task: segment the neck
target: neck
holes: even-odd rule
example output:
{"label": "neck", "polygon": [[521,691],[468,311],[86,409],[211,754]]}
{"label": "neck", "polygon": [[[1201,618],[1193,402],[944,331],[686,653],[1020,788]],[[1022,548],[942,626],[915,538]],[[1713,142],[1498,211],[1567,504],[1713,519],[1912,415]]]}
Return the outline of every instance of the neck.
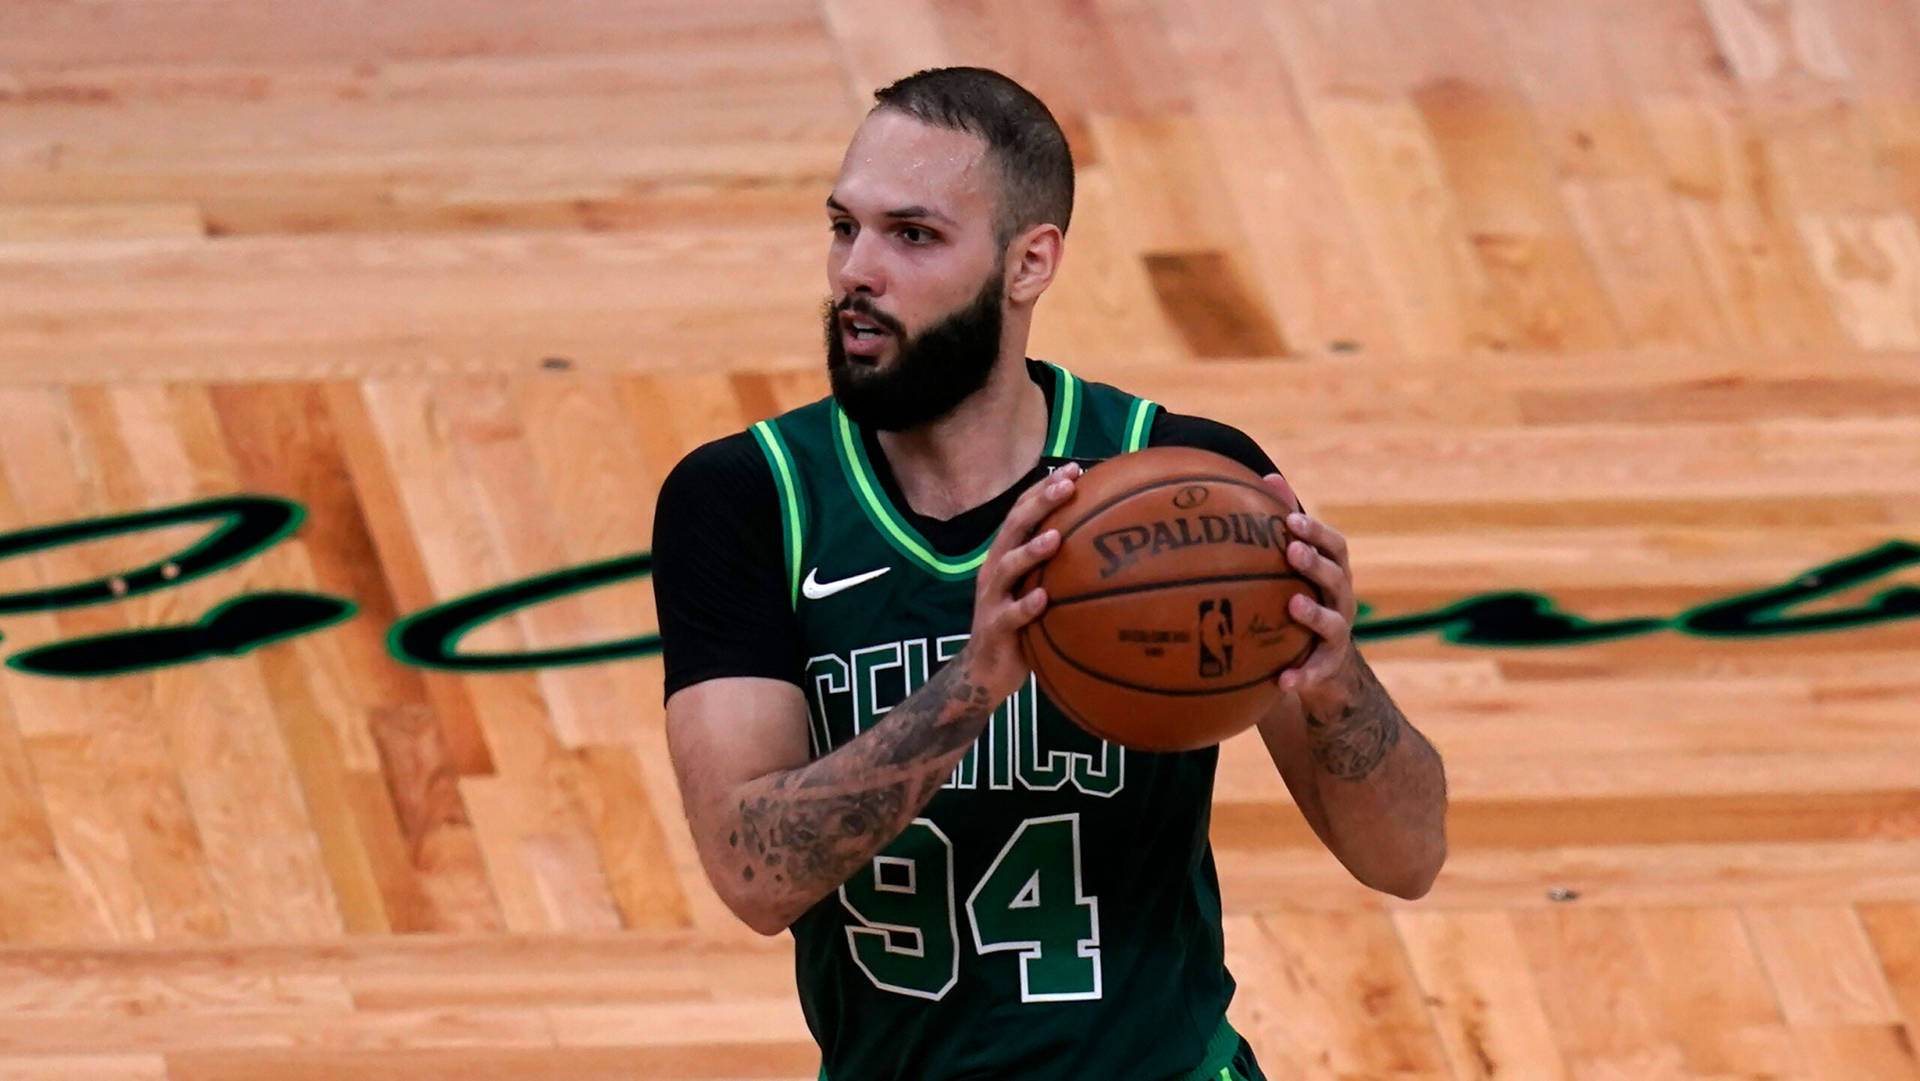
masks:
{"label": "neck", "polygon": [[1028,376],[1023,348],[1003,353],[986,385],[945,418],[917,429],[875,434],[906,500],[916,513],[939,519],[948,519],[991,500],[1019,480],[1038,462],[1046,436],[1047,410],[1044,394]]}

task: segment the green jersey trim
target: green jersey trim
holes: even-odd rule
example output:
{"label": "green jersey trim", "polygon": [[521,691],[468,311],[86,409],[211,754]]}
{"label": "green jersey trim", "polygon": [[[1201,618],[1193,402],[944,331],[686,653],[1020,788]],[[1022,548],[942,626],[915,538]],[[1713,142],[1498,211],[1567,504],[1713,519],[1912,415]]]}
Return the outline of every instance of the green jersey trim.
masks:
{"label": "green jersey trim", "polygon": [[1223,1016],[1203,1055],[1201,1063],[1184,1081],[1246,1081],[1231,1069],[1232,1063],[1242,1038],[1230,1025],[1227,1018]]}
{"label": "green jersey trim", "polygon": [[[982,565],[994,537],[990,536],[974,551],[955,557],[941,556],[889,500],[874,471],[863,440],[836,402],[832,407],[833,442],[846,479],[860,507],[882,537],[902,555],[934,575],[947,580],[963,579],[975,573]],[[1081,381],[1063,368],[1049,364],[1056,376],[1055,392],[1047,446],[1053,456],[1066,456],[1077,436],[1082,396]]]}
{"label": "green jersey trim", "polygon": [[[829,410],[829,438],[854,501],[882,538],[908,561],[943,580],[959,580],[973,575],[982,565],[994,538],[990,536],[971,552],[956,556],[942,556],[890,500],[877,476],[860,432],[836,402]],[[1078,447],[1086,393],[1084,381],[1060,366],[1048,363],[1056,381],[1044,447],[1046,457],[1072,457]],[[1132,399],[1120,434],[1122,454],[1147,446],[1153,420],[1161,406],[1147,399]],[[782,474],[781,455],[789,469],[793,458],[778,441],[777,428],[765,421],[754,428],[779,478]],[[798,512],[790,504],[782,529],[792,529],[793,545],[787,550],[792,590],[797,605],[800,565]],[[797,487],[783,488],[783,498],[798,504]]]}
{"label": "green jersey trim", "polygon": [[790,605],[797,608],[801,575],[803,533],[801,520],[802,506],[798,491],[798,471],[794,466],[792,456],[774,424],[763,420],[751,426],[750,430],[769,462],[780,497],[783,552],[788,570]]}
{"label": "green jersey trim", "polygon": [[1150,433],[1152,418],[1160,407],[1152,401],[1142,398],[1136,398],[1130,408],[1123,448],[1123,452],[1130,453],[1145,448]]}
{"label": "green jersey trim", "polygon": [[1081,411],[1079,407],[1082,396],[1081,380],[1065,369],[1048,363],[1055,373],[1054,413],[1047,442],[1047,455],[1054,457],[1067,457],[1076,442]]}
{"label": "green jersey trim", "polygon": [[859,506],[881,536],[902,555],[938,577],[948,580],[962,579],[974,573],[983,562],[992,541],[991,536],[973,552],[954,558],[942,557],[899,513],[888,499],[872,468],[862,441],[850,421],[836,403],[832,409],[835,449],[846,480]]}

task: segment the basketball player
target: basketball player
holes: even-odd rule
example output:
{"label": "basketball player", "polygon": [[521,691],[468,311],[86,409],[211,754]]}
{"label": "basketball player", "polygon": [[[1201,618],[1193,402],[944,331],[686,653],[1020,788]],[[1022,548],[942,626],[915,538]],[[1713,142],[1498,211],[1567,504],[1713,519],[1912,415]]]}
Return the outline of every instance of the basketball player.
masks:
{"label": "basketball player", "polygon": [[[662,484],[656,518],[654,578],[665,653],[668,739],[692,833],[717,895],[754,930],[795,935],[799,1000],[831,1081],[1262,1079],[1251,1049],[1224,1019],[1235,984],[1224,966],[1220,896],[1207,831],[1217,748],[1171,755],[1127,751],[1085,734],[1038,694],[1015,638],[1047,601],[1014,585],[1058,545],[1035,525],[1069,496],[1084,464],[1150,445],[1203,446],[1253,467],[1291,507],[1299,504],[1266,455],[1237,429],[1181,415],[1024,355],[1034,308],[1060,266],[1074,183],[1066,141],[1043,103],[998,73],[964,68],[922,72],[888,87],[853,137],[828,200],[826,348],[833,396],[692,451]],[[1405,720],[1351,644],[1355,605],[1344,539],[1327,525],[1296,515],[1290,561],[1322,589],[1325,607],[1299,597],[1293,614],[1319,636],[1305,664],[1282,675],[1283,702],[1259,728],[1279,773],[1320,838],[1363,884],[1410,899],[1425,894],[1444,860],[1444,783],[1437,753]]]}

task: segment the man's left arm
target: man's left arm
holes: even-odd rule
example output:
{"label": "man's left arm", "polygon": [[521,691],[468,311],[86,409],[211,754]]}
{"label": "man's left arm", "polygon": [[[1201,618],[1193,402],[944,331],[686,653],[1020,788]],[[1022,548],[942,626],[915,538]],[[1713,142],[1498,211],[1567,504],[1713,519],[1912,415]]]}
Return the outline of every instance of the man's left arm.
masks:
{"label": "man's left arm", "polygon": [[[1322,604],[1303,594],[1292,601],[1291,614],[1320,639],[1305,661],[1281,674],[1282,701],[1258,726],[1271,757],[1306,819],[1324,843],[1358,880],[1371,888],[1413,900],[1428,892],[1446,857],[1444,771],[1437,751],[1406,719],[1351,640],[1357,608],[1344,536],[1301,512],[1288,517],[1290,563],[1320,588]],[[1285,481],[1273,473],[1266,481],[1289,506],[1301,505]]]}

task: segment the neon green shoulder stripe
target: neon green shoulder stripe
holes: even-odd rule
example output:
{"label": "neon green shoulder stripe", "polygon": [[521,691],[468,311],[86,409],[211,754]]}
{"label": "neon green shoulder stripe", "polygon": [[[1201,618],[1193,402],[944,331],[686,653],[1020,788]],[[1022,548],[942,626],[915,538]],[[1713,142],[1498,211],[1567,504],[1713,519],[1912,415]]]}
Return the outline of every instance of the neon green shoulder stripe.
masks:
{"label": "neon green shoulder stripe", "polygon": [[1045,452],[1050,457],[1063,457],[1070,454],[1077,434],[1081,401],[1083,394],[1080,378],[1058,365],[1050,365],[1055,373],[1054,417]]}
{"label": "neon green shoulder stripe", "polygon": [[803,531],[797,474],[792,457],[777,429],[771,421],[760,421],[749,428],[769,462],[780,498],[783,551],[785,557],[789,581],[790,604],[797,608],[801,573]]}
{"label": "neon green shoulder stripe", "polygon": [[1123,452],[1131,452],[1141,449],[1147,445],[1153,417],[1160,407],[1148,399],[1138,398],[1133,402],[1128,415],[1123,445]]}

